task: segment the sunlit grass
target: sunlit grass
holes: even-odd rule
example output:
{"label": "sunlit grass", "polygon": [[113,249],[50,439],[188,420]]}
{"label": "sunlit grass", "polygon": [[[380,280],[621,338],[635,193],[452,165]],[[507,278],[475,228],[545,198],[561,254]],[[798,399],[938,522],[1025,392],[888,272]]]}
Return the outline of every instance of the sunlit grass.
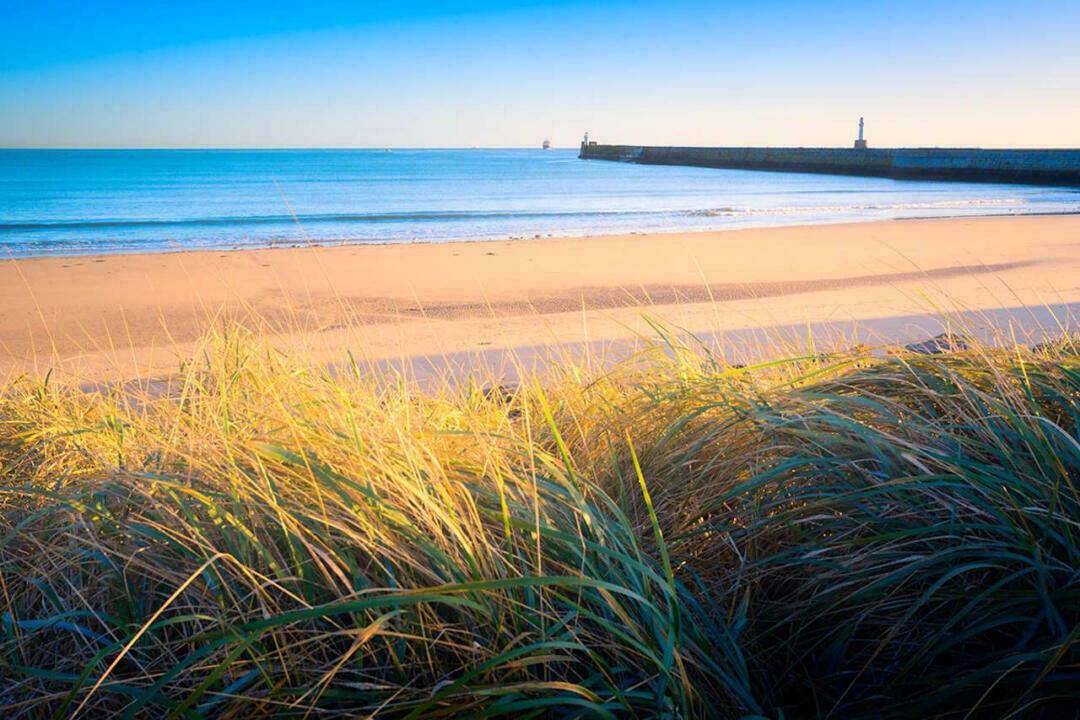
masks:
{"label": "sunlit grass", "polygon": [[0,714],[9,717],[483,716],[966,716],[1056,716],[1080,702],[1080,362],[1068,342],[1039,349],[982,347],[936,355],[801,351],[751,367],[732,367],[696,347],[659,347],[618,368],[565,363],[509,389],[481,381],[415,386],[346,362],[330,370],[278,352],[238,329],[213,334],[165,389],[82,389],[29,378],[10,383],[0,398]]}

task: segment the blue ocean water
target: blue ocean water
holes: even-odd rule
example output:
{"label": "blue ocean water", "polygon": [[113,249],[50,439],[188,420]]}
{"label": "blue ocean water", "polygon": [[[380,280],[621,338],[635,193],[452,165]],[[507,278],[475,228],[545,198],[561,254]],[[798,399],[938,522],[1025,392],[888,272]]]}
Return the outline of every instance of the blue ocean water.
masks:
{"label": "blue ocean water", "polygon": [[0,150],[0,256],[17,256],[248,247],[305,243],[440,241],[728,228],[892,218],[1080,211],[1080,193],[1076,189],[891,180],[887,179],[635,165],[576,159],[576,150]]}

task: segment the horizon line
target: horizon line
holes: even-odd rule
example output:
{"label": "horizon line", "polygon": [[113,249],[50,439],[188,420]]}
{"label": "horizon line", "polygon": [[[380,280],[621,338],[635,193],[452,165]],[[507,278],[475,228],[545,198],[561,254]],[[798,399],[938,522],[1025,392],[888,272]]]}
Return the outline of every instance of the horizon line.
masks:
{"label": "horizon line", "polygon": [[[544,150],[539,144],[525,145],[340,145],[244,145],[226,146],[222,145],[158,146],[154,145],[138,146],[32,146],[0,145],[0,152],[16,151],[267,151],[368,150],[372,151],[419,150]],[[1080,151],[1080,144],[1071,146],[1065,145],[922,145],[868,146],[870,150],[932,149],[965,150],[1039,150]],[[680,145],[664,144],[652,145],[637,143],[600,143],[596,145],[635,147],[735,148],[818,149],[852,149],[850,145],[766,145],[762,144],[744,145]],[[547,150],[574,150],[580,148],[580,143],[575,145],[553,145]]]}
{"label": "horizon line", "polygon": [[[284,151],[303,150],[372,150],[376,151],[395,150],[515,150],[544,149],[537,143],[536,145],[501,145],[497,146],[479,145],[460,146],[452,145],[330,145],[245,145],[225,146],[221,145],[159,146],[155,145],[137,146],[32,146],[0,145],[0,151],[137,151],[144,150],[167,151],[237,151],[254,150],[265,151],[280,150]],[[552,145],[549,150],[578,149],[579,145]]]}

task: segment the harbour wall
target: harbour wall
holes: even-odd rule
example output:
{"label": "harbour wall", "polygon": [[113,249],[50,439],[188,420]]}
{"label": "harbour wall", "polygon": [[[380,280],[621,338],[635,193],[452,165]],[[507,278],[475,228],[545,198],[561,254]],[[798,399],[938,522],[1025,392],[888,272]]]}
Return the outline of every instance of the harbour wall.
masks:
{"label": "harbour wall", "polygon": [[1062,150],[1021,150],[910,148],[886,149],[731,147],[684,147],[605,145],[591,143],[581,145],[580,158],[657,165],[675,165],[790,172],[870,176],[902,179],[1080,186],[1080,149]]}

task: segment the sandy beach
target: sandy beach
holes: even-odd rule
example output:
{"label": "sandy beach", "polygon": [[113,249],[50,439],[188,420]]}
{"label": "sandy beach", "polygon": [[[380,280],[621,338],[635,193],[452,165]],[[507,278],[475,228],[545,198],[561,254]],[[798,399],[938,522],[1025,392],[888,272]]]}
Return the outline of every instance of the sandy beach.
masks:
{"label": "sandy beach", "polygon": [[403,245],[382,245],[91,256],[8,260],[0,264],[0,373],[43,373],[52,368],[87,380],[167,373],[211,324],[227,317],[259,327],[284,345],[302,346],[314,359],[332,361],[350,352],[369,360],[456,356],[554,344],[603,343],[651,333],[645,315],[694,333],[735,333],[755,328],[830,327],[846,333],[859,326],[880,342],[903,341],[933,334],[935,309],[1000,313],[1021,327],[1032,324],[1030,309],[1067,314],[1071,303],[1080,302],[1080,215],[900,221],[694,233]]}

